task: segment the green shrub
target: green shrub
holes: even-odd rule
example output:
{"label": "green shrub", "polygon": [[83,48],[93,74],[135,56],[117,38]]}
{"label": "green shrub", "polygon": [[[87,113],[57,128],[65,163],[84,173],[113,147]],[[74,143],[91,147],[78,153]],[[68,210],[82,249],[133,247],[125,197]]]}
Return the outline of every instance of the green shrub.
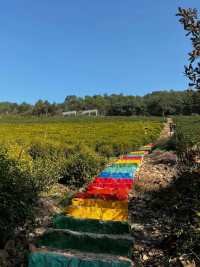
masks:
{"label": "green shrub", "polygon": [[4,148],[0,147],[0,215],[1,213],[0,222],[0,232],[1,238],[0,245],[3,246],[6,241],[14,236],[16,230],[21,229],[30,221],[34,220],[34,208],[37,202],[40,193],[45,190],[48,190],[51,185],[60,178],[59,173],[52,161],[45,159],[46,160],[39,159],[29,163],[31,164],[25,164],[22,161],[10,158],[8,151]]}
{"label": "green shrub", "polygon": [[113,143],[113,148],[114,154],[115,156],[119,156],[123,150],[122,145],[122,144]]}
{"label": "green shrub", "polygon": [[0,153],[0,212],[1,216],[0,220],[0,224],[1,246],[6,240],[14,235],[14,232],[18,227],[23,226],[28,218],[32,217],[32,210],[34,205],[37,198],[37,187],[30,178],[28,172],[21,170],[18,164],[15,160],[9,159],[6,151],[1,150]]}
{"label": "green shrub", "polygon": [[[40,181],[40,186],[42,180],[45,184],[41,186],[46,189],[50,188],[54,183],[59,179],[54,177],[60,177],[60,182],[68,186],[72,186],[78,188],[81,186],[97,173],[97,171],[105,162],[103,157],[95,153],[92,149],[82,145],[83,144],[78,144],[73,146],[65,145],[67,146],[54,145],[47,143],[34,142],[29,146],[28,152],[32,159],[32,165],[34,165],[34,169],[32,171],[37,181]],[[51,174],[53,171],[57,173],[52,178]],[[43,179],[43,174],[46,178],[46,180]]]}
{"label": "green shrub", "polygon": [[83,147],[79,147],[79,151],[77,151],[69,156],[64,162],[63,160],[62,173],[61,171],[62,177],[61,182],[64,184],[75,187],[80,187],[84,185],[87,182],[95,175],[96,175],[99,170],[105,163],[105,159],[98,155],[87,147],[81,146]]}
{"label": "green shrub", "polygon": [[38,157],[43,158],[47,156],[45,155],[53,156],[56,151],[54,146],[50,144],[38,142],[32,142],[30,145],[30,146],[28,151],[30,155],[33,159],[40,158]]}
{"label": "green shrub", "polygon": [[176,123],[176,132],[175,134],[176,144],[177,153],[179,165],[181,171],[188,169],[187,170],[193,171],[193,169],[199,169],[200,165],[200,141],[199,134],[200,126],[199,128],[200,117],[198,116],[184,117],[185,116],[181,117],[176,117],[175,121]]}
{"label": "green shrub", "polygon": [[34,160],[31,167],[29,171],[29,174],[37,187],[37,190],[40,192],[49,191],[52,186],[58,182],[61,178],[61,169],[63,160],[62,159],[53,161],[51,158],[47,157],[43,158],[38,158]]}
{"label": "green shrub", "polygon": [[55,160],[55,158],[59,158],[61,155],[66,157],[71,154],[75,150],[74,145],[69,146],[71,145],[59,144],[54,144],[47,142],[42,142],[36,141],[31,143],[28,149],[28,152],[32,159],[49,157],[50,158]]}
{"label": "green shrub", "polygon": [[113,152],[114,153],[112,145],[108,144],[105,142],[97,142],[95,147],[95,151],[100,155],[108,158],[113,156]]}

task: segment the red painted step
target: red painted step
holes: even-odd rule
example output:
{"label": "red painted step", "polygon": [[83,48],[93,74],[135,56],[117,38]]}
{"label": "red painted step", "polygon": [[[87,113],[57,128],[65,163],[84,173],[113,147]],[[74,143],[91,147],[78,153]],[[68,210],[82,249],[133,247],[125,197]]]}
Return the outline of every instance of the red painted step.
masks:
{"label": "red painted step", "polygon": [[105,178],[97,177],[94,179],[94,183],[99,183],[108,184],[112,183],[111,184],[121,185],[119,184],[130,184],[132,185],[134,181],[135,180],[128,178],[130,179],[124,179],[124,178],[122,179],[118,178],[120,179],[112,178]]}
{"label": "red painted step", "polygon": [[127,155],[126,155],[119,158],[122,159],[127,159],[140,160],[144,157],[143,156],[139,156],[138,154],[138,156],[132,155],[134,156],[129,155],[131,156]]}
{"label": "red painted step", "polygon": [[104,179],[108,179],[121,180],[132,180],[133,182],[134,176],[132,179],[129,177],[118,178],[114,177],[107,177],[109,178],[105,177],[98,176],[97,178]]}
{"label": "red painted step", "polygon": [[128,198],[128,192],[131,190],[127,190],[117,189],[119,190],[113,189],[104,189],[100,190],[92,190],[85,192],[76,194],[76,198],[98,198],[106,200],[127,200]]}
{"label": "red painted step", "polygon": [[125,189],[129,189],[129,191],[132,187],[132,184],[113,184],[109,183],[111,184],[95,183],[91,183],[87,188],[87,190],[92,190],[96,188],[104,188],[115,189],[120,188]]}
{"label": "red painted step", "polygon": [[120,157],[120,159],[127,160],[134,160],[132,161],[137,160],[141,160],[144,158],[141,156],[124,156]]}

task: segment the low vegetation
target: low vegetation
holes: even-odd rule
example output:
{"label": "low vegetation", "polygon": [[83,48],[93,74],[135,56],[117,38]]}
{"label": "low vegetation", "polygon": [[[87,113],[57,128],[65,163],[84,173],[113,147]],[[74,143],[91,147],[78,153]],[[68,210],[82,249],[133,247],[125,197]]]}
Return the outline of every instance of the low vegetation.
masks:
{"label": "low vegetation", "polygon": [[176,135],[173,137],[176,139],[177,153],[179,157],[179,159],[182,163],[184,166],[188,166],[189,168],[194,167],[198,167],[199,163],[200,149],[200,134],[199,136],[200,128],[200,118],[199,116],[195,116],[189,117],[183,116],[181,117],[176,117],[175,120],[177,126]]}
{"label": "low vegetation", "polygon": [[135,118],[91,118],[65,119],[65,120],[58,118],[46,118],[32,121],[31,118],[20,119],[15,117],[14,122],[10,116],[7,120],[3,117],[0,121],[0,142],[12,144],[12,143],[24,149],[24,154],[27,147],[30,147],[32,143],[49,144],[50,147],[46,150],[55,149],[65,149],[65,153],[70,153],[78,145],[82,144],[89,147],[94,151],[104,156],[104,154],[114,155],[118,155],[125,152],[130,149],[138,147],[145,143],[151,142],[155,140],[159,134],[162,126],[162,119],[158,118],[148,118],[143,117]]}
{"label": "low vegetation", "polygon": [[37,200],[40,193],[49,189],[60,177],[59,171],[55,164],[51,161],[46,158],[45,159],[41,159],[26,161],[10,157],[7,148],[1,145],[0,152],[0,212],[1,216],[0,225],[0,234],[1,236],[0,247],[3,246],[7,239],[12,239],[18,230],[19,231],[22,227],[28,226],[27,224],[28,220],[31,224],[34,217],[34,209]]}

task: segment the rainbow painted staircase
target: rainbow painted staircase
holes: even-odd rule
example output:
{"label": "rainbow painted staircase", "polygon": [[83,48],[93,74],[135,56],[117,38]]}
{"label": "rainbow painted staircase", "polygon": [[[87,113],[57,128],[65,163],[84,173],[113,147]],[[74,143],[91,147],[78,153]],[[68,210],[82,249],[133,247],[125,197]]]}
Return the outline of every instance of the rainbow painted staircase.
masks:
{"label": "rainbow painted staircase", "polygon": [[104,169],[87,187],[85,191],[77,194],[72,200],[71,205],[67,207],[64,214],[54,217],[53,222],[53,227],[47,230],[39,239],[37,243],[38,250],[30,254],[29,259],[29,267],[129,267],[133,265],[131,259],[134,240],[129,233],[128,216],[128,195],[133,185],[134,179],[145,155],[151,151],[153,144],[150,144],[117,159]]}

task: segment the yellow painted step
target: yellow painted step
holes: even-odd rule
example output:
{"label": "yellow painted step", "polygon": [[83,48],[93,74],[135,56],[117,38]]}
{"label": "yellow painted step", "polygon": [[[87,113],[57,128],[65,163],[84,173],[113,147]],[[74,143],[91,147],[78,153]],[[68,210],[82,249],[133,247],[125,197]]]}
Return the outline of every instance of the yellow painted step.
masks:
{"label": "yellow painted step", "polygon": [[107,221],[107,220],[118,221],[127,221],[128,219],[128,209],[116,209],[100,208],[94,207],[74,206],[69,206],[66,210],[66,214],[70,216],[72,216],[76,218],[91,219],[95,219]]}
{"label": "yellow painted step", "polygon": [[72,200],[72,206],[82,206],[86,207],[88,206],[100,208],[118,209],[128,209],[128,202],[126,201],[114,201],[110,200],[94,199],[87,199],[75,198],[73,199]]}
{"label": "yellow painted step", "polygon": [[140,160],[126,160],[120,159],[115,162],[115,163],[120,164],[129,164],[130,163],[140,165],[142,161]]}

